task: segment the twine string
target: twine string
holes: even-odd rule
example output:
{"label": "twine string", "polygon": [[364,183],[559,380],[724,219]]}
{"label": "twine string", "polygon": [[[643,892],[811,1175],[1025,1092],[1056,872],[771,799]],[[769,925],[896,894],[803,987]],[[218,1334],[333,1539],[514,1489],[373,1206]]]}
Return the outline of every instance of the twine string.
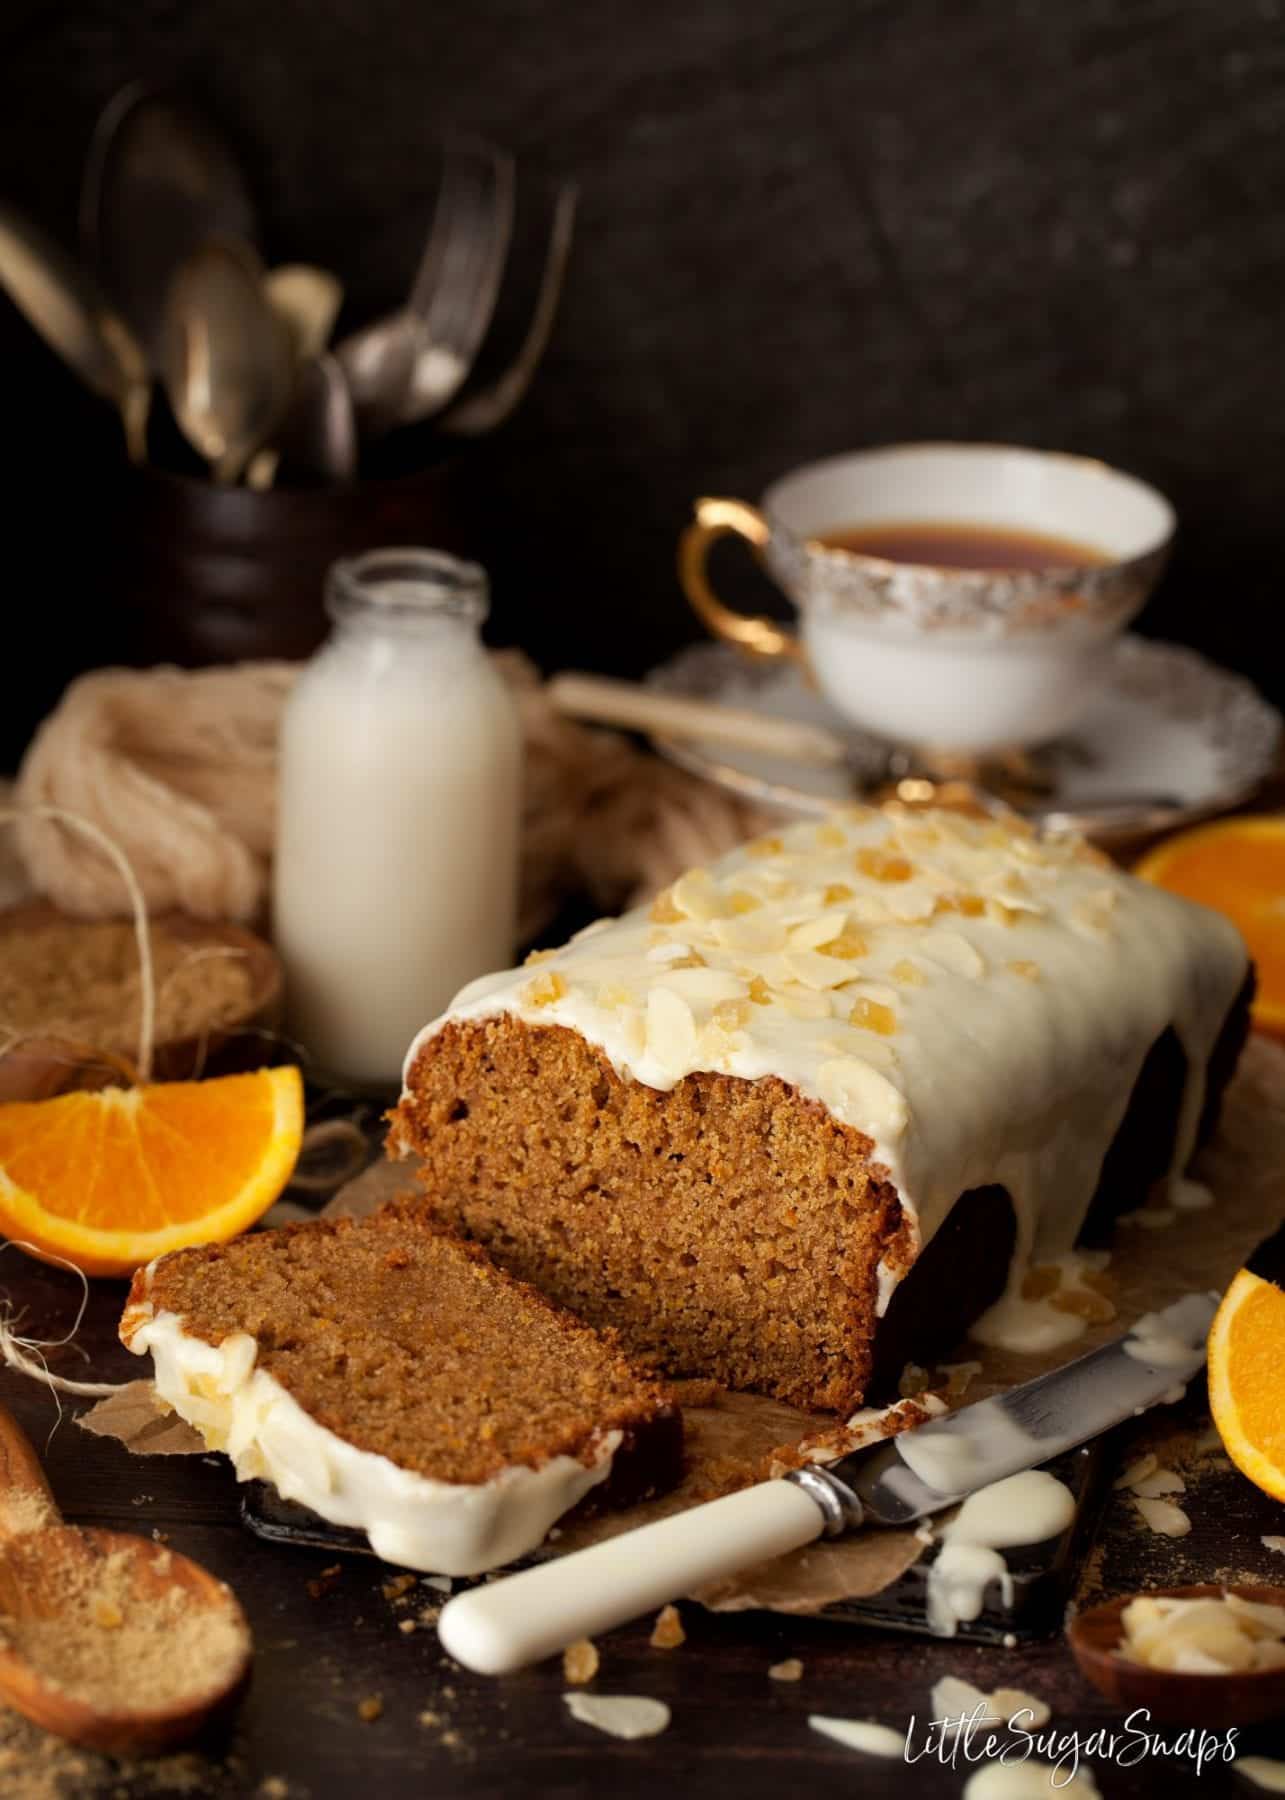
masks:
{"label": "twine string", "polygon": [[145,1083],[150,1079],[153,1065],[156,1016],[156,985],[148,925],[147,907],[141,886],[129,859],[119,845],[93,821],[62,807],[40,803],[24,807],[0,809],[0,825],[18,823],[22,818],[35,817],[70,826],[92,842],[115,866],[129,897],[140,964],[140,1018],[137,1069],[139,1082]]}

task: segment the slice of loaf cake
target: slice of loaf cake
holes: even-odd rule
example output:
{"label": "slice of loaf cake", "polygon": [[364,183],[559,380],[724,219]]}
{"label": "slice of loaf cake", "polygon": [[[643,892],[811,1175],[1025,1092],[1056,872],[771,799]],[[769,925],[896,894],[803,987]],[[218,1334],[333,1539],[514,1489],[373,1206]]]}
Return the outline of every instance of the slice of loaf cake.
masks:
{"label": "slice of loaf cake", "polygon": [[241,1479],[264,1478],[329,1521],[366,1531],[375,1552],[390,1561],[447,1574],[470,1574],[502,1565],[540,1544],[553,1522],[588,1495],[620,1504],[671,1485],[681,1470],[681,1418],[663,1390],[629,1365],[610,1336],[583,1325],[492,1265],[483,1252],[443,1234],[395,1204],[366,1219],[311,1222],[165,1256],[135,1274],[120,1337],[136,1354],[152,1353],[158,1393],[216,1449],[227,1451]]}
{"label": "slice of loaf cake", "polygon": [[1243,1042],[1250,965],[1240,935],[1222,918],[1127,876],[1076,837],[1038,835],[1022,822],[862,807],[760,839],[679,880],[649,907],[595,926],[534,966],[476,981],[411,1046],[391,1143],[418,1156],[432,1214],[489,1248],[499,1262],[668,1367],[815,1406],[847,1409],[889,1381],[907,1357],[940,1352],[1025,1272],[1143,1203],[1152,1184],[1184,1171]]}

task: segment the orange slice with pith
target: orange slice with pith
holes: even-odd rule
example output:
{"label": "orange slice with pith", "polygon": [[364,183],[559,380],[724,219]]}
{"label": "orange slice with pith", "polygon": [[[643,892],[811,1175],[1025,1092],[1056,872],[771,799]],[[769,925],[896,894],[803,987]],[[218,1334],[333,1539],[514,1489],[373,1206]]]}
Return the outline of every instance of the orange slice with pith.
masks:
{"label": "orange slice with pith", "polygon": [[1208,1377],[1212,1416],[1230,1458],[1251,1481],[1269,1495],[1285,1502],[1285,1231],[1285,1226],[1261,1245],[1235,1276],[1218,1309],[1208,1342]]}
{"label": "orange slice with pith", "polygon": [[297,1068],[286,1066],[203,1081],[112,1088],[0,1105],[0,1233],[42,1260],[70,1262],[87,1275],[127,1275],[164,1252],[189,1245],[227,1240],[245,1230],[266,1212],[289,1180],[299,1153],[304,1125],[302,1082]]}
{"label": "orange slice with pith", "polygon": [[1146,854],[1133,870],[1138,876],[1222,913],[1235,923],[1246,940],[1257,969],[1257,989],[1252,1009],[1256,1027],[1285,1036],[1285,816],[1260,815],[1231,818],[1174,835]]}

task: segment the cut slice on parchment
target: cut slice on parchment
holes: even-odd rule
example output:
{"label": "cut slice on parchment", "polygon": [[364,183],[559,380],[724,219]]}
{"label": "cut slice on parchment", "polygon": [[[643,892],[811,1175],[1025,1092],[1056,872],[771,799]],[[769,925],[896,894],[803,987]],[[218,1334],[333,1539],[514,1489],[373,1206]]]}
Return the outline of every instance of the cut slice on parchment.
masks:
{"label": "cut slice on parchment", "polygon": [[1177,834],[1156,845],[1133,869],[1135,875],[1224,914],[1241,930],[1256,965],[1257,986],[1252,1008],[1255,1027],[1285,1038],[1285,815],[1237,816]]}
{"label": "cut slice on parchment", "polygon": [[1225,1448],[1235,1465],[1264,1492],[1285,1502],[1285,1230],[1285,1225],[1262,1244],[1235,1276],[1220,1305],[1209,1336],[1208,1370],[1211,1411]]}
{"label": "cut slice on parchment", "polygon": [[69,1262],[88,1275],[127,1275],[164,1252],[195,1244],[224,1241],[244,1231],[265,1213],[290,1179],[299,1152],[304,1122],[300,1071],[288,1066],[203,1081],[121,1087],[0,1105],[0,1233],[43,1260]]}

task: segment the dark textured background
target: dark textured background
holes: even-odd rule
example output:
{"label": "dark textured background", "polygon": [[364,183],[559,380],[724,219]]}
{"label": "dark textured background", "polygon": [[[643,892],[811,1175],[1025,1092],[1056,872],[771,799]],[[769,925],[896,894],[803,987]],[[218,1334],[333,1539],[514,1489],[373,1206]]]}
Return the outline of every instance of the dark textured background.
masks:
{"label": "dark textured background", "polygon": [[[581,232],[556,343],[526,410],[475,469],[497,581],[496,638],[522,640],[544,660],[638,670],[692,634],[672,572],[673,540],[697,491],[748,493],[800,458],[915,434],[1003,438],[1097,453],[1148,475],[1174,497],[1184,522],[1178,562],[1145,623],[1243,667],[1285,700],[1276,621],[1285,519],[1285,25],[1278,0],[660,0],[638,7],[595,0],[199,0],[7,0],[0,8],[0,191],[71,238],[80,163],[97,110],[118,84],[140,74],[186,83],[252,159],[274,256],[331,260],[348,280],[354,316],[398,295],[434,194],[432,139],[444,126],[480,127],[515,148],[526,170],[583,181]],[[10,482],[8,612],[14,634],[35,631],[35,662],[6,668],[7,742],[96,642],[99,522],[114,433],[5,310],[0,325],[9,440],[23,451]]]}

